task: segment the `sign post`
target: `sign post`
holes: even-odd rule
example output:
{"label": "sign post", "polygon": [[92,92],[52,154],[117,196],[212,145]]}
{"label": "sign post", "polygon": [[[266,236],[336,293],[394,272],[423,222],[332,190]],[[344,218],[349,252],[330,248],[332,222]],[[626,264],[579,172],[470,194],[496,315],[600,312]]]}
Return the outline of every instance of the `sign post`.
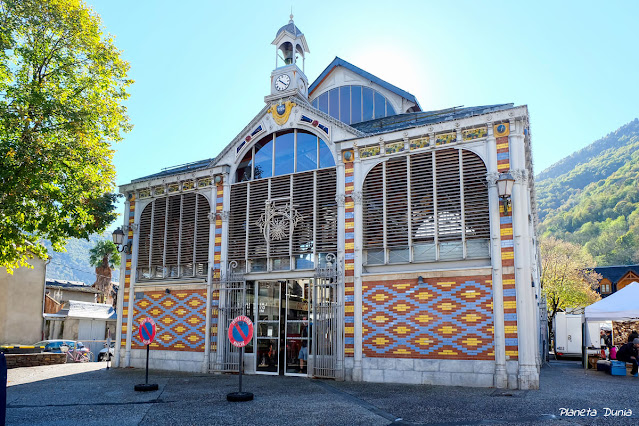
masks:
{"label": "sign post", "polygon": [[236,347],[240,348],[239,369],[239,392],[234,392],[227,394],[227,400],[231,402],[240,402],[253,400],[254,396],[253,393],[242,391],[243,360],[244,347],[253,339],[253,323],[247,316],[237,316],[231,323],[228,330],[228,337],[231,344]]}
{"label": "sign post", "polygon": [[149,345],[154,339],[157,331],[155,323],[152,318],[148,317],[142,320],[139,325],[139,336],[145,346],[146,344],[146,363],[145,384],[138,384],[134,386],[134,391],[154,391],[159,389],[158,384],[149,384],[148,381],[149,359]]}

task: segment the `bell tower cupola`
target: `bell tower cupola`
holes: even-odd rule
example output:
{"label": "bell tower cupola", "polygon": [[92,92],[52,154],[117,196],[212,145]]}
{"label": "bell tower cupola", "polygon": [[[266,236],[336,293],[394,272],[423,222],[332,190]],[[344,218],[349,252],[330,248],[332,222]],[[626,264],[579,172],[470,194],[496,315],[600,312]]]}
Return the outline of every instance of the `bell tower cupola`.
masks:
{"label": "bell tower cupola", "polygon": [[304,35],[294,23],[292,14],[291,13],[289,23],[279,29],[272,43],[275,47],[276,55],[275,68],[271,74],[271,95],[264,97],[267,103],[279,98],[295,94],[300,95],[306,99],[308,95],[308,80],[304,73],[305,61],[305,54],[310,52]]}

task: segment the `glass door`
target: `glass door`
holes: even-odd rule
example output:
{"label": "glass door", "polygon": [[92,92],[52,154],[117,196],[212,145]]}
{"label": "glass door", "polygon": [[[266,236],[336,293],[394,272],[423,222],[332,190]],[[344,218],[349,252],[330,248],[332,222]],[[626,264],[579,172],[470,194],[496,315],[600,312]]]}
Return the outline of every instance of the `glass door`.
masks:
{"label": "glass door", "polygon": [[286,282],[285,305],[286,303],[285,317],[285,344],[284,348],[285,356],[285,375],[308,375],[308,365],[311,346],[310,335],[311,337],[311,324],[312,288],[310,279],[302,279],[300,280],[290,280]]}
{"label": "glass door", "polygon": [[256,291],[257,295],[256,306],[256,337],[257,341],[256,362],[256,372],[266,374],[279,374],[280,332],[281,287],[281,283],[277,281],[258,281]]}

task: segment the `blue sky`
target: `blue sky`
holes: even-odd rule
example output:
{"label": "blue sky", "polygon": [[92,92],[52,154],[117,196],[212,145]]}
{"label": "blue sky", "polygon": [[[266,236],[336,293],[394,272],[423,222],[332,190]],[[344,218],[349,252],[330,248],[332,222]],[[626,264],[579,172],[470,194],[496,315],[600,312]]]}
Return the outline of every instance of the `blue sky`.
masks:
{"label": "blue sky", "polygon": [[263,97],[269,93],[270,73],[275,65],[275,48],[270,44],[279,28],[287,23],[292,5],[295,23],[305,35],[311,52],[306,59],[306,73],[311,83],[336,55],[416,96],[424,110],[511,102],[529,106],[535,173],[639,116],[639,61],[636,48],[639,2],[541,1],[517,2],[495,1],[289,1],[157,1],[87,0],[88,5],[100,14],[106,30],[116,37],[116,44],[131,65],[130,77],[135,80],[127,106],[134,128],[114,149],[118,185],[178,164],[215,157],[264,106]]}

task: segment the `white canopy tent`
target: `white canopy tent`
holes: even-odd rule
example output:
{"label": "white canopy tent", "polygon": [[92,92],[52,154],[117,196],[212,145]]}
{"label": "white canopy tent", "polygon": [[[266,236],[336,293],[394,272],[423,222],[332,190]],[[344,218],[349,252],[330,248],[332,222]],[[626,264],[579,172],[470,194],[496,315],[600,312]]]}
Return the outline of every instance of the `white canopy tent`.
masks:
{"label": "white canopy tent", "polygon": [[586,321],[599,321],[603,320],[618,321],[623,321],[639,319],[639,282],[633,282],[620,290],[601,300],[593,304],[586,307],[584,315]]}

